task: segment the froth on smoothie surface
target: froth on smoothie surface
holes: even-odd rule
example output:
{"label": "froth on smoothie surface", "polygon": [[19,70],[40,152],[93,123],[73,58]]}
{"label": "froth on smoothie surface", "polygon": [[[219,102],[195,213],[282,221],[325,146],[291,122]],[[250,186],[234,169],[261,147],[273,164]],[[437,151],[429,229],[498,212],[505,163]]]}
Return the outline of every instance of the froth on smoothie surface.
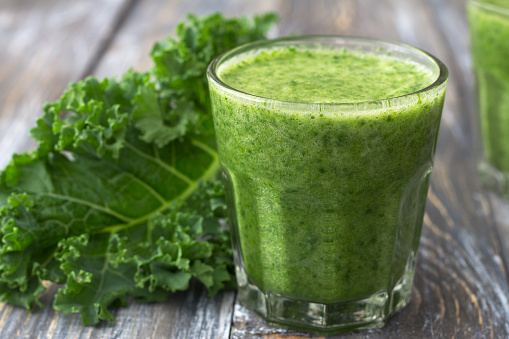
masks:
{"label": "froth on smoothie surface", "polygon": [[301,49],[290,47],[280,47],[240,55],[219,67],[218,74],[221,81],[234,89],[256,96],[282,101],[320,103],[351,103],[387,99],[413,93],[430,86],[438,76],[417,63],[385,55],[377,55],[373,53],[353,51],[345,49]]}

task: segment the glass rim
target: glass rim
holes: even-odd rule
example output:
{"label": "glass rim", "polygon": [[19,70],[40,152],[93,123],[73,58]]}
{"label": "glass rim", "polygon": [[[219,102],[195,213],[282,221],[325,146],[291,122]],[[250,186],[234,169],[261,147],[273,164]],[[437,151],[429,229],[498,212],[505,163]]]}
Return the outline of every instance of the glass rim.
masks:
{"label": "glass rim", "polygon": [[497,13],[502,15],[509,16],[509,4],[508,7],[504,7],[500,6],[500,5],[485,1],[479,0],[470,0],[467,2],[471,5],[474,5],[483,9],[486,10]]}
{"label": "glass rim", "polygon": [[[422,93],[430,92],[434,89],[439,87],[447,82],[449,74],[448,70],[444,63],[431,54],[418,48],[400,42],[375,38],[359,36],[337,35],[304,35],[256,41],[238,46],[221,54],[212,60],[207,69],[207,76],[212,82],[235,95],[251,101],[266,103],[269,102],[281,105],[290,105],[294,107],[299,107],[320,106],[320,108],[336,108],[340,107],[349,108],[356,108],[363,105],[366,107],[375,105],[376,106],[389,107],[397,105],[399,101],[408,103],[405,99],[417,96]],[[254,50],[258,47],[268,46],[282,42],[307,42],[318,41],[321,39],[330,39],[331,41],[341,39],[344,41],[354,41],[371,42],[384,44],[405,49],[412,52],[417,53],[428,58],[434,63],[438,70],[438,76],[431,84],[419,90],[399,96],[385,98],[381,99],[344,103],[315,103],[309,102],[280,100],[251,94],[232,87],[222,81],[217,75],[217,69],[220,62],[225,58],[241,50]]]}

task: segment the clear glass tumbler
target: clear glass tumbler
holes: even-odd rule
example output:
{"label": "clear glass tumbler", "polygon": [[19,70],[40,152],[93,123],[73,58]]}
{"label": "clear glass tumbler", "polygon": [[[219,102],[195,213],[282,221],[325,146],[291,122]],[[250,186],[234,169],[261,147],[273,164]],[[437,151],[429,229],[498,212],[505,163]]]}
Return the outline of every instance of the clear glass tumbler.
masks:
{"label": "clear glass tumbler", "polygon": [[[307,331],[330,332],[383,327],[389,317],[409,302],[416,258],[445,93],[448,71],[442,62],[425,52],[403,44],[367,38],[336,36],[311,36],[271,40],[244,45],[219,56],[209,65],[208,74],[217,144],[226,188],[232,230],[239,298],[243,304],[257,312],[268,321]],[[408,60],[432,72],[434,81],[429,86],[411,94],[381,100],[352,103],[313,103],[280,101],[244,93],[220,81],[221,66],[240,60],[243,55],[273,48],[327,48],[340,52],[344,49],[390,57],[396,60]]]}
{"label": "clear glass tumbler", "polygon": [[470,0],[467,6],[470,29],[471,47],[477,86],[478,112],[478,121],[480,128],[483,156],[479,166],[481,177],[484,185],[509,199],[509,0]]}

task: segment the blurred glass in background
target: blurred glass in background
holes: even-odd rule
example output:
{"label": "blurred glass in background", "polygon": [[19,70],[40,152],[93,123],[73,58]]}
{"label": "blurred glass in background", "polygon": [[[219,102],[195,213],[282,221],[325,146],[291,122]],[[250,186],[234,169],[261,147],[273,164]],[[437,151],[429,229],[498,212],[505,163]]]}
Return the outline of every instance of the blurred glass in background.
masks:
{"label": "blurred glass in background", "polygon": [[469,0],[467,7],[468,16],[470,28],[471,46],[474,67],[477,83],[478,115],[483,154],[479,167],[482,180],[485,186],[506,198],[509,198],[509,0]]}

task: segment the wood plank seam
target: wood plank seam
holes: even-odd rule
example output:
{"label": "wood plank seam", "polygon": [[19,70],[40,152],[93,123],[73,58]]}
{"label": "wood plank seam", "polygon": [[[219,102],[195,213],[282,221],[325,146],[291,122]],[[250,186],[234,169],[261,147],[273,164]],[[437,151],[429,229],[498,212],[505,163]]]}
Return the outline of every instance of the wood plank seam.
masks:
{"label": "wood plank seam", "polygon": [[140,0],[128,0],[122,7],[114,19],[109,31],[107,33],[102,41],[100,41],[99,45],[95,53],[94,53],[85,67],[80,79],[82,79],[92,74],[93,73],[115,38],[117,34],[125,23],[127,19],[134,10]]}

